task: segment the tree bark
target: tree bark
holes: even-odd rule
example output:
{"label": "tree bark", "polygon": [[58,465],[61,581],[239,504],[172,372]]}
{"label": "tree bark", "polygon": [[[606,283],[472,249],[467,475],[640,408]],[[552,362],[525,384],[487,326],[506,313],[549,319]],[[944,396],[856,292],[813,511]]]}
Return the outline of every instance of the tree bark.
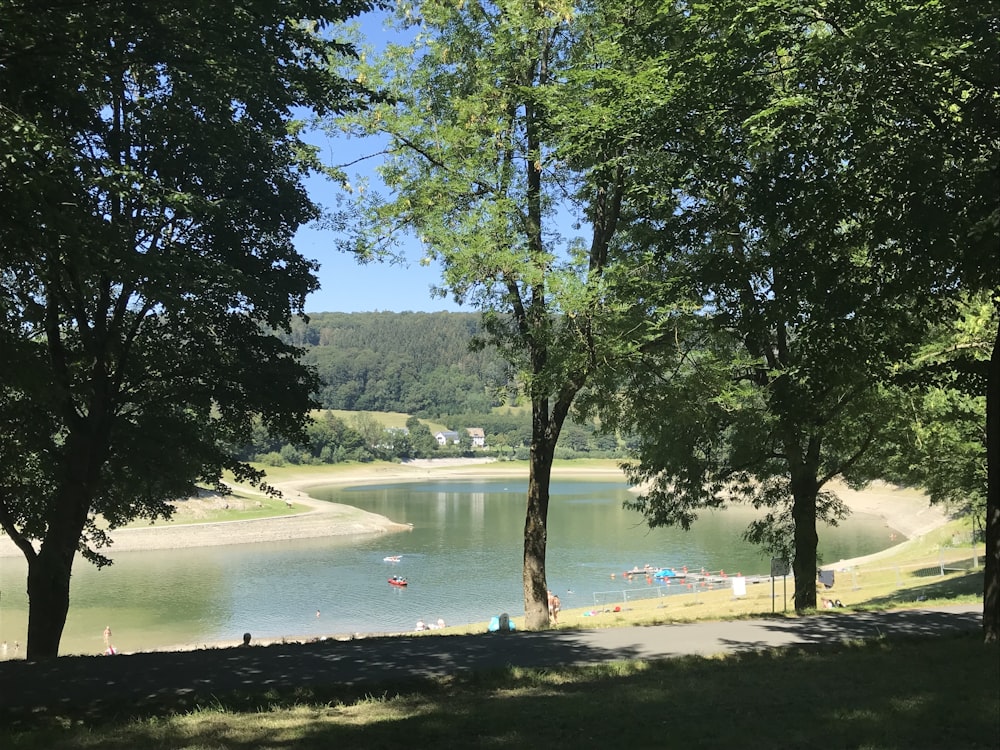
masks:
{"label": "tree bark", "polygon": [[27,659],[35,660],[56,658],[69,607],[72,566],[81,541],[93,495],[93,489],[106,453],[107,435],[86,430],[70,431],[66,439],[66,477],[63,485],[54,493],[48,510],[46,534],[37,555],[26,555],[28,560],[27,594],[29,601],[27,645]]}
{"label": "tree bark", "polygon": [[[1000,641],[1000,329],[998,329],[989,365],[987,391],[986,418],[987,472],[988,479],[985,527],[986,550],[985,555],[983,624],[984,639],[987,643]],[[995,301],[1000,311],[1000,297]]]}
{"label": "tree bark", "polygon": [[550,495],[551,470],[554,457],[555,440],[551,437],[547,400],[541,400],[533,404],[533,436],[530,450],[527,506],[524,533],[523,581],[526,621],[525,626],[527,630],[540,630],[549,626],[548,610],[547,583],[545,566],[547,541],[547,517]]}
{"label": "tree bark", "polygon": [[793,468],[791,479],[793,499],[792,514],[794,522],[794,550],[793,571],[795,584],[794,605],[796,611],[815,608],[816,604],[817,554],[818,536],[816,525],[816,501],[819,488],[817,478],[806,471],[798,471]]}
{"label": "tree bark", "polygon": [[61,638],[69,608],[72,566],[81,540],[89,506],[89,495],[80,482],[68,491],[60,492],[53,498],[48,530],[38,554],[28,558],[27,592],[29,601],[27,644],[27,659],[37,660],[57,657]]}
{"label": "tree bark", "polygon": [[29,605],[27,640],[27,659],[34,661],[58,657],[59,647],[69,608],[71,571],[76,545],[68,551],[52,546],[52,542],[47,541],[34,560],[29,562],[27,582]]}

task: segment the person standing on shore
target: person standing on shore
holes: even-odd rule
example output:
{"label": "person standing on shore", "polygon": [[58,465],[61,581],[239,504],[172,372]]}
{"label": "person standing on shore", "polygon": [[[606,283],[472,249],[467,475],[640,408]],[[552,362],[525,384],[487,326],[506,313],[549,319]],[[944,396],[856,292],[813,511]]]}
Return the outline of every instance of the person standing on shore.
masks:
{"label": "person standing on shore", "polygon": [[104,630],[103,635],[104,644],[106,648],[110,647],[110,643],[112,635],[111,629],[109,624]]}
{"label": "person standing on shore", "polygon": [[548,592],[548,606],[550,621],[555,624],[558,624],[558,613],[561,607],[560,598],[550,590]]}

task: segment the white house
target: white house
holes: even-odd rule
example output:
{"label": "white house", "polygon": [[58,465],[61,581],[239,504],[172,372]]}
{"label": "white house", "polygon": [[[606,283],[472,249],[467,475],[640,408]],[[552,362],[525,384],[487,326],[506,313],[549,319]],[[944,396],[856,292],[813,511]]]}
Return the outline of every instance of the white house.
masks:
{"label": "white house", "polygon": [[458,444],[460,441],[459,434],[454,431],[439,431],[440,432],[433,434],[439,445],[444,446],[450,443],[453,444]]}
{"label": "white house", "polygon": [[483,428],[473,427],[475,428],[467,428],[466,431],[470,437],[472,446],[474,448],[485,448],[486,445],[485,440],[485,434]]}

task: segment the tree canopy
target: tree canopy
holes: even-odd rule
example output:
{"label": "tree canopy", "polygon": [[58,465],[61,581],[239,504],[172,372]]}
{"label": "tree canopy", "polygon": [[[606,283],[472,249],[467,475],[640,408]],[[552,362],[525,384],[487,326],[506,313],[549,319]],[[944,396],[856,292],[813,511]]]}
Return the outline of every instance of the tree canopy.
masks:
{"label": "tree canopy", "polygon": [[882,2],[831,7],[772,0],[747,6],[737,2],[670,5],[644,28],[648,44],[618,118],[639,117],[636,167],[646,187],[626,204],[635,263],[649,271],[633,288],[640,313],[675,299],[678,287],[689,295],[690,321],[674,327],[687,352],[655,356],[656,326],[643,346],[647,361],[627,387],[633,423],[644,435],[633,477],[655,483],[635,504],[652,523],[690,523],[697,508],[743,497],[764,504],[791,499],[791,525],[757,525],[752,534],[787,528],[795,537],[796,607],[815,605],[815,514],[831,506],[818,492],[838,472],[857,482],[875,475],[870,449],[887,429],[895,402],[886,389],[935,321],[949,317],[963,292],[998,288],[996,74],[996,13],[974,4]]}
{"label": "tree canopy", "polygon": [[254,417],[289,440],[301,437],[317,380],[297,359],[298,350],[268,332],[286,328],[316,285],[315,264],[294,251],[295,229],[318,215],[303,186],[303,176],[320,164],[302,141],[294,117],[304,108],[331,113],[364,104],[365,90],[329,72],[328,60],[352,53],[329,36],[329,24],[370,7],[365,1],[333,4],[311,0],[234,2],[72,3],[49,0],[0,4],[0,338],[5,354],[0,370],[0,523],[28,561],[28,658],[55,656],[68,609],[71,570],[76,552],[101,565],[114,528],[134,518],[169,515],[168,501],[191,492],[194,481],[218,483],[225,468],[241,479],[260,481],[260,473],[235,458],[235,450],[250,439]]}
{"label": "tree canopy", "polygon": [[926,341],[898,380],[903,395],[886,446],[888,478],[898,482],[923,487],[932,501],[947,504],[957,510],[974,516],[977,526],[984,528],[987,497],[987,433],[984,419],[989,361],[996,335],[998,310],[986,294],[978,294],[960,303],[955,320],[945,320],[932,328]]}
{"label": "tree canopy", "polygon": [[601,335],[602,319],[614,311],[606,304],[605,285],[627,172],[620,162],[622,145],[608,136],[602,113],[615,94],[614,83],[599,75],[618,48],[613,41],[624,32],[617,3],[580,7],[560,2],[543,6],[518,0],[456,4],[430,0],[402,7],[397,20],[414,32],[413,44],[392,46],[377,63],[360,69],[359,78],[385,92],[386,102],[361,118],[335,124],[383,139],[386,157],[379,171],[390,195],[354,182],[356,213],[345,221],[353,233],[345,247],[365,258],[387,253],[401,236],[417,236],[430,259],[442,262],[444,290],[483,311],[485,337],[511,365],[532,409],[532,433],[524,551],[524,592],[528,627],[537,628],[548,625],[545,560],[549,476],[556,443],[574,400],[615,342]]}

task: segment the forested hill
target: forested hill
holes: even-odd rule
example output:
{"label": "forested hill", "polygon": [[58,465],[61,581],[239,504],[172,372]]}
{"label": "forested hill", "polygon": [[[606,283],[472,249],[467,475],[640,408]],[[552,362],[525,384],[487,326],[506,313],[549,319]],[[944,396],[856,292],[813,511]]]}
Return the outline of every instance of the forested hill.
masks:
{"label": "forested hill", "polygon": [[291,335],[284,338],[306,349],[305,361],[316,366],[323,385],[318,395],[324,408],[366,411],[396,411],[427,416],[487,411],[496,401],[496,392],[508,382],[506,364],[494,350],[471,351],[470,344],[481,328],[479,313],[372,312],[368,313],[310,313],[308,325],[297,318],[293,322]]}

